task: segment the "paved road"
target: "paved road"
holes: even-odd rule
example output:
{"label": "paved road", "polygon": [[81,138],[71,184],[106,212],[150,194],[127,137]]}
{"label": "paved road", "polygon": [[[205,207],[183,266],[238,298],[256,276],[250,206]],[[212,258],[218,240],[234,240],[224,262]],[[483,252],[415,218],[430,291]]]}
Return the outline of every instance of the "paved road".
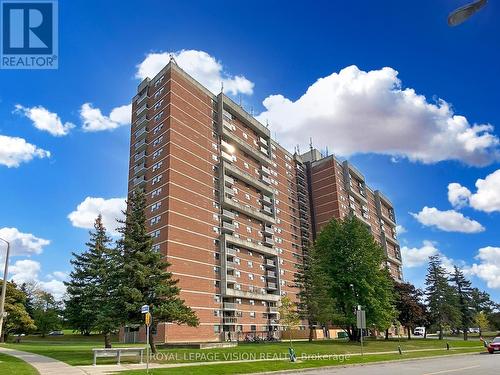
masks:
{"label": "paved road", "polygon": [[[491,355],[487,353],[480,354],[452,356],[428,359],[416,360],[359,366],[339,368],[317,369],[295,372],[292,374],[317,375],[328,375],[332,374],[347,375],[443,375],[451,374],[454,375],[475,375],[500,374],[500,354]],[[291,374],[284,372],[280,374]]]}

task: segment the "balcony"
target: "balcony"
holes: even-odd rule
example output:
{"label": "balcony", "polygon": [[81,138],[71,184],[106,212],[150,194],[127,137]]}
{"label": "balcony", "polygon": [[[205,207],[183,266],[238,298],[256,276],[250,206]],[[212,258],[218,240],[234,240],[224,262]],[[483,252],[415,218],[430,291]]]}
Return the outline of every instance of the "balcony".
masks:
{"label": "balcony", "polygon": [[223,119],[223,127],[230,131],[234,131],[235,129],[235,125],[234,125],[229,121],[225,119]]}
{"label": "balcony", "polygon": [[269,151],[268,148],[264,147],[261,146],[260,148],[260,152],[266,155],[267,156],[269,155]]}
{"label": "balcony", "polygon": [[229,282],[234,282],[232,283],[236,282],[236,278],[234,274],[227,274],[226,277],[226,281]]}
{"label": "balcony", "polygon": [[231,325],[237,324],[237,318],[235,317],[224,317],[223,320],[224,324]]}
{"label": "balcony", "polygon": [[144,104],[144,105],[137,109],[136,114],[138,116],[147,109],[147,104]]}
{"label": "balcony", "polygon": [[259,137],[259,142],[265,146],[268,146],[268,141],[262,137]]}
{"label": "balcony", "polygon": [[224,302],[223,305],[223,309],[226,310],[238,310],[238,304],[234,303]]}
{"label": "balcony", "polygon": [[268,267],[272,267],[270,268],[276,267],[276,265],[275,261],[270,259],[266,259],[265,266]]}
{"label": "balcony", "polygon": [[235,269],[237,265],[236,263],[232,261],[226,260],[226,267],[229,269]]}
{"label": "balcony", "polygon": [[267,283],[266,289],[267,288],[269,290],[277,290],[277,284],[275,283]]}
{"label": "balcony", "polygon": [[224,162],[223,164],[224,174],[228,174],[233,176],[242,181],[245,182],[259,190],[267,193],[272,195],[274,192],[272,188],[263,183],[258,179],[252,175],[228,163]]}
{"label": "balcony", "polygon": [[279,308],[274,306],[269,306],[268,309],[268,313],[273,314],[278,314],[279,312]]}
{"label": "balcony", "polygon": [[226,186],[231,187],[235,182],[233,178],[229,176],[224,176],[224,181],[226,185]]}
{"label": "balcony", "polygon": [[236,256],[237,252],[236,249],[226,247],[226,249],[225,250],[227,255]]}
{"label": "balcony", "polygon": [[264,204],[271,205],[273,204],[273,199],[270,197],[266,195],[263,195],[263,196],[262,200]]}
{"label": "balcony", "polygon": [[147,92],[145,93],[139,97],[136,101],[136,105],[139,106],[144,100],[148,98]]}
{"label": "balcony", "polygon": [[224,236],[226,243],[232,244],[245,249],[258,252],[270,256],[277,256],[278,254],[276,250],[253,242],[249,242],[242,239],[229,234],[225,234]]}
{"label": "balcony", "polygon": [[235,213],[232,212],[228,210],[224,209],[222,212],[222,215],[223,219],[232,220],[236,219],[235,218]]}
{"label": "balcony", "polygon": [[251,156],[263,164],[270,165],[271,161],[266,151],[266,156],[264,156],[254,147],[248,142],[241,139],[234,134],[230,131],[227,131],[224,127],[222,135],[225,139],[230,140],[232,144]]}
{"label": "balcony", "polygon": [[266,237],[264,243],[265,246],[270,246],[271,248],[274,244],[274,240],[272,238]]}
{"label": "balcony", "polygon": [[146,168],[144,162],[143,164],[137,165],[134,168],[134,174],[137,178],[138,176],[138,175],[146,172]]}
{"label": "balcony", "polygon": [[136,152],[138,152],[146,149],[147,145],[147,144],[145,139],[144,139],[140,141],[136,143],[135,143],[134,147]]}
{"label": "balcony", "polygon": [[252,207],[248,207],[231,199],[224,196],[223,205],[227,208],[233,209],[259,220],[269,224],[275,224],[275,218],[262,213],[258,210]]}
{"label": "balcony", "polygon": [[141,128],[135,132],[135,140],[137,141],[147,134],[147,127],[143,127]]}
{"label": "balcony", "polygon": [[134,161],[137,162],[142,159],[145,158],[146,154],[146,152],[144,151],[139,153],[134,156]]}
{"label": "balcony", "polygon": [[267,206],[264,206],[262,210],[265,213],[269,215],[273,215],[273,209]]}
{"label": "balcony", "polygon": [[146,180],[144,176],[142,176],[138,178],[134,178],[133,183],[134,187],[141,185],[144,185],[146,182]]}
{"label": "balcony", "polygon": [[276,278],[276,273],[273,271],[267,271],[266,274],[267,277],[270,278]]}
{"label": "balcony", "polygon": [[147,120],[147,116],[145,115],[143,116],[137,120],[136,119],[135,126],[136,128],[140,127],[142,124],[146,123]]}
{"label": "balcony", "polygon": [[280,300],[280,296],[276,294],[262,293],[253,292],[237,290],[238,289],[227,288],[224,295],[228,297],[232,297],[250,299],[277,302]]}
{"label": "balcony", "polygon": [[224,151],[221,151],[221,154],[222,158],[231,163],[233,162],[233,156]]}
{"label": "balcony", "polygon": [[269,176],[271,172],[269,168],[265,166],[261,166],[261,172],[266,175]]}
{"label": "balcony", "polygon": [[233,188],[225,188],[224,190],[225,194],[226,194],[232,197],[235,195],[234,190]]}
{"label": "balcony", "polygon": [[264,176],[263,175],[261,179],[262,181],[263,182],[268,185],[271,185],[271,181],[269,177]]}
{"label": "balcony", "polygon": [[234,224],[231,224],[227,222],[223,222],[222,228],[222,232],[225,233],[234,233],[235,229],[235,228]]}
{"label": "balcony", "polygon": [[264,229],[264,235],[271,236],[273,236],[274,232],[273,228],[271,226],[267,226],[267,224]]}

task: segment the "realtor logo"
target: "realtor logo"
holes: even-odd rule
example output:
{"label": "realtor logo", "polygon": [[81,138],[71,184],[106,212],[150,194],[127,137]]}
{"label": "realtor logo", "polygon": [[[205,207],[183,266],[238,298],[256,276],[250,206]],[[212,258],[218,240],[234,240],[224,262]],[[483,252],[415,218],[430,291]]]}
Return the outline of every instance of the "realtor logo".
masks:
{"label": "realtor logo", "polygon": [[5,69],[58,69],[58,27],[57,1],[46,0],[39,1],[2,0],[1,5],[1,35],[0,68]]}

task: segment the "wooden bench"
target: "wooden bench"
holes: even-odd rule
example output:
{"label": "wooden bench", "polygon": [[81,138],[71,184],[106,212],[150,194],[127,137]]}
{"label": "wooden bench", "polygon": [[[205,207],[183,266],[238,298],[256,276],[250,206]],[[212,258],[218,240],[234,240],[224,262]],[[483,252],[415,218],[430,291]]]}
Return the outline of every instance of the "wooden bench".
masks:
{"label": "wooden bench", "polygon": [[117,364],[119,365],[122,357],[127,356],[140,356],[140,364],[144,363],[143,362],[143,356],[145,348],[99,348],[97,349],[92,349],[93,353],[93,365],[96,366],[96,362],[98,357],[103,358],[108,358],[112,357],[117,358]]}

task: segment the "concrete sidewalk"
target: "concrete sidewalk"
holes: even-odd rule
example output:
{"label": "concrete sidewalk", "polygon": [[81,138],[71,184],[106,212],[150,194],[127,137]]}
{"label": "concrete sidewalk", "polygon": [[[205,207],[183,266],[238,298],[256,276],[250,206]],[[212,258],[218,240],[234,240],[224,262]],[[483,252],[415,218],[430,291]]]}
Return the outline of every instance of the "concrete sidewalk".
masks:
{"label": "concrete sidewalk", "polygon": [[3,347],[0,347],[0,353],[12,356],[20,359],[28,363],[38,371],[40,375],[85,375],[85,372],[81,369],[69,365],[63,362],[44,356],[22,351],[20,351]]}

